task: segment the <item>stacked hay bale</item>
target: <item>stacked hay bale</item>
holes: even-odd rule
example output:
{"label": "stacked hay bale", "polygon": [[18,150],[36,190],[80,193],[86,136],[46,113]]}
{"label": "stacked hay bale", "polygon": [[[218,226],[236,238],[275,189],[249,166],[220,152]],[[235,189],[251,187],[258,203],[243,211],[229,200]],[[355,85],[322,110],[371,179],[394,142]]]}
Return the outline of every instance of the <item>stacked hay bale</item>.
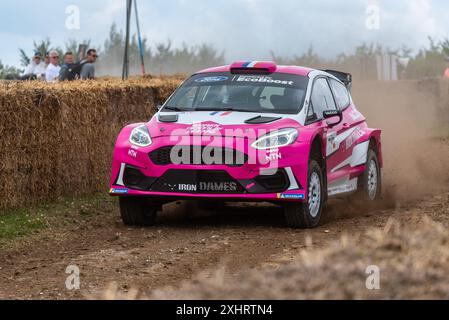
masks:
{"label": "stacked hay bale", "polygon": [[49,84],[34,82],[0,84],[0,209],[34,205],[66,195],[79,195],[106,190],[108,181],[113,144],[120,129],[126,124],[148,120],[155,111],[155,106],[167,98],[180,83],[179,78],[136,78],[125,82],[113,79],[65,83]]}

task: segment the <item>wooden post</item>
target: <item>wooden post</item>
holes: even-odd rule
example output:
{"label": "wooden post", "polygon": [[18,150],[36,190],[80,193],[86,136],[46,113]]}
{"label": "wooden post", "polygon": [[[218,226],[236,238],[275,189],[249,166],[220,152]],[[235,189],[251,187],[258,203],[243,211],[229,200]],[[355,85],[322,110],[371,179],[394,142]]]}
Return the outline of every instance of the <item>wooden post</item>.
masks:
{"label": "wooden post", "polygon": [[126,21],[126,28],[125,45],[125,49],[123,66],[122,75],[122,80],[124,80],[128,79],[129,73],[129,51],[130,31],[130,24],[132,8],[132,0],[127,0]]}

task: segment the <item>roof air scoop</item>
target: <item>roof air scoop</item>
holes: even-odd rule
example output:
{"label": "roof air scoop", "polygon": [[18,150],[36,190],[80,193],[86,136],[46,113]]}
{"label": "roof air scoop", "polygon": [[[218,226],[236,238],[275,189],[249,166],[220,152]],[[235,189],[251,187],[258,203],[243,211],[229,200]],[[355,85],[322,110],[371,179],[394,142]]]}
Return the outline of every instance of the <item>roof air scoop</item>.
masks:
{"label": "roof air scoop", "polygon": [[277,68],[276,62],[268,61],[237,61],[230,66],[230,70],[232,74],[270,74],[275,72]]}

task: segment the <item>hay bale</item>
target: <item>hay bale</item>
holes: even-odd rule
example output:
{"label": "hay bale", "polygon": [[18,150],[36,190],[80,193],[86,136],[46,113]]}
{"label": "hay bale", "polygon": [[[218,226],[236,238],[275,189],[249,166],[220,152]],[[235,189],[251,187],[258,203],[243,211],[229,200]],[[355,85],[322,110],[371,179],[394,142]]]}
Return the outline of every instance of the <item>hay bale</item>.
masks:
{"label": "hay bale", "polygon": [[124,125],[150,118],[156,110],[155,106],[163,102],[180,83],[180,78],[136,78],[124,82],[114,79],[107,79],[49,84],[38,82],[10,82],[0,83],[0,209],[19,207],[34,205],[68,195],[82,195],[106,190],[109,178],[112,151],[116,136]]}

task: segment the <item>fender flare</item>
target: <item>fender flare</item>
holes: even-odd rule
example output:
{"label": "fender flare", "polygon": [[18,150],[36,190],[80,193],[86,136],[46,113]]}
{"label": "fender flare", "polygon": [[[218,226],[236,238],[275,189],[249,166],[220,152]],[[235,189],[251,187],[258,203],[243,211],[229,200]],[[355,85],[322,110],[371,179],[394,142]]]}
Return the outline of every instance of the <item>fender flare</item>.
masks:
{"label": "fender flare", "polygon": [[320,142],[321,150],[321,152],[323,160],[324,162],[326,158],[326,154],[325,145],[323,142],[324,138],[323,139],[323,134],[319,132],[315,132],[310,138],[308,142],[309,146],[308,155],[309,160],[311,155],[313,144],[313,143],[317,138]]}
{"label": "fender flare", "polygon": [[381,130],[379,129],[375,129],[365,128],[367,129],[363,129],[364,134],[357,140],[356,144],[358,144],[363,143],[367,141],[372,141],[375,145],[375,151],[376,151],[379,163],[379,165],[382,169],[383,165],[382,147],[381,138]]}
{"label": "fender flare", "polygon": [[321,165],[322,175],[324,181],[323,182],[324,201],[327,201],[328,195],[327,190],[328,192],[328,182],[327,171],[326,150],[324,142],[323,144],[324,137],[324,133],[320,132],[315,132],[311,137],[309,141],[308,159],[310,159],[312,151],[313,144],[316,139],[318,139],[320,144],[321,150],[321,157],[322,157],[320,165]]}

